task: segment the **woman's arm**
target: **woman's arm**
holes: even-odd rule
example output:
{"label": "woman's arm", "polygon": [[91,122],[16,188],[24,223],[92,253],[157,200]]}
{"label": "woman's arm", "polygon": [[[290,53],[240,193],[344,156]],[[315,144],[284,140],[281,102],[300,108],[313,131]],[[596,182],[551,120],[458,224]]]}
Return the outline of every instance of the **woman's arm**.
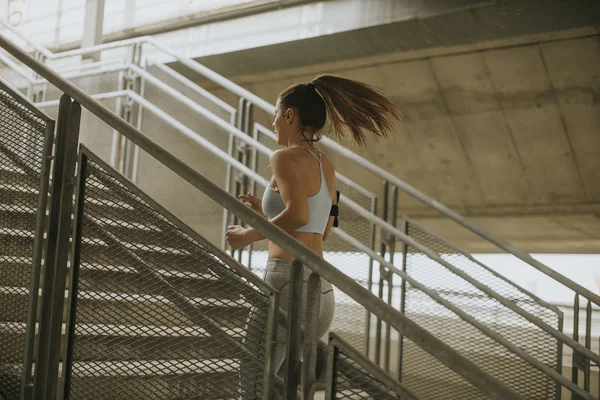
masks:
{"label": "woman's arm", "polygon": [[[308,196],[304,186],[303,181],[291,152],[284,150],[278,150],[271,155],[270,162],[278,188],[284,204],[285,208],[281,213],[271,220],[271,222],[285,231],[290,233],[307,224],[309,220],[309,215]],[[264,239],[264,236],[251,227],[246,229],[237,227],[228,227],[227,237],[230,244],[235,250],[246,246],[253,242]]]}
{"label": "woman's arm", "polygon": [[323,240],[325,241],[329,236],[332,230],[334,221],[334,217],[330,216],[327,224],[326,227],[325,231],[323,235]]}

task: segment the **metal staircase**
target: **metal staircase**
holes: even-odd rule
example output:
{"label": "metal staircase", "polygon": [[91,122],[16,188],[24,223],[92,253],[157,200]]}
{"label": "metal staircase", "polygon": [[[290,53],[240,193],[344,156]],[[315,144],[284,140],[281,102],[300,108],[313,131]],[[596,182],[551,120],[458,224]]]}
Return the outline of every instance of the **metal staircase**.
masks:
{"label": "metal staircase", "polygon": [[[0,53],[2,76],[51,117],[39,116],[43,122],[57,118],[60,95],[65,92],[84,105],[80,130],[85,149],[80,153],[77,198],[73,211],[77,230],[61,232],[76,245],[70,251],[69,267],[54,282],[69,282],[65,307],[49,307],[62,293],[60,285],[42,289],[41,307],[36,307],[38,275],[53,275],[41,261],[53,239],[47,231],[47,242],[40,239],[46,189],[40,185],[60,178],[41,178],[50,171],[45,161],[51,141],[41,121],[36,136],[3,121],[2,139],[24,140],[19,153],[4,147],[0,189],[4,279],[1,308],[8,338],[0,349],[4,366],[12,369],[0,379],[0,387],[10,379],[15,390],[21,387],[15,377],[24,376],[25,387],[33,390],[31,374],[18,368],[32,368],[35,354],[51,353],[51,339],[32,348],[32,321],[40,320],[38,335],[63,328],[61,360],[40,366],[43,376],[66,377],[67,398],[235,398],[246,390],[242,383],[231,385],[242,369],[239,354],[248,352],[247,317],[260,297],[272,331],[278,317],[268,294],[274,291],[241,265],[240,261],[260,274],[264,250],[232,253],[237,262],[213,245],[221,238],[221,226],[241,220],[258,227],[264,223],[223,200],[212,204],[210,192],[190,181],[194,169],[234,194],[261,189],[266,158],[273,149],[273,135],[266,127],[274,106],[193,61],[176,55],[147,37],[58,55],[36,48],[37,57],[117,114],[110,118],[94,103],[84,104],[76,93],[2,39],[3,46],[11,55]],[[326,261],[339,269],[330,280],[336,287],[338,303],[333,329],[344,339],[332,336],[328,394],[336,392],[338,398],[389,398],[362,382],[369,373],[402,398],[513,398],[514,392],[527,399],[559,399],[562,390],[590,400],[591,365],[600,363],[598,353],[591,350],[591,322],[586,318],[584,344],[564,334],[561,311],[530,294],[407,217],[401,229],[396,228],[398,190],[406,192],[574,291],[578,310],[579,297],[600,306],[599,297],[559,275],[348,150],[326,139],[323,144],[385,182],[378,195],[338,173],[344,224],[326,244]],[[406,334],[414,321],[459,354],[509,394],[499,395],[494,384],[483,390],[474,377],[455,365],[451,367],[444,353],[434,354],[423,336]],[[179,187],[185,200],[197,199],[207,211],[199,224],[168,201],[170,187]],[[227,90],[220,98],[198,85],[158,60],[175,61]],[[574,351],[574,373],[569,378],[562,376],[562,352],[567,348]],[[370,358],[360,357],[361,368],[351,368],[333,355],[353,354],[354,347]],[[251,354],[264,369],[270,333],[263,331],[265,346]],[[288,388],[266,369],[254,375],[267,377],[265,387]],[[101,51],[100,63],[80,64],[81,54]],[[327,270],[304,257],[304,264],[328,279]],[[202,160],[193,159],[183,150],[194,143]],[[59,316],[44,321],[45,311],[63,309]],[[3,102],[19,97],[5,86]],[[164,161],[179,155],[179,171]],[[583,374],[583,390],[575,386],[577,369]],[[131,124],[145,134],[143,139],[130,133]],[[28,165],[35,157],[45,168]],[[50,203],[64,192],[51,191]],[[344,384],[333,385],[339,373]],[[16,391],[0,392],[11,399]],[[23,353],[27,356],[20,367],[18,360]],[[114,127],[128,121],[128,129]],[[26,315],[37,308],[40,315]],[[287,241],[278,234],[272,240]],[[397,311],[382,318],[391,308]]]}

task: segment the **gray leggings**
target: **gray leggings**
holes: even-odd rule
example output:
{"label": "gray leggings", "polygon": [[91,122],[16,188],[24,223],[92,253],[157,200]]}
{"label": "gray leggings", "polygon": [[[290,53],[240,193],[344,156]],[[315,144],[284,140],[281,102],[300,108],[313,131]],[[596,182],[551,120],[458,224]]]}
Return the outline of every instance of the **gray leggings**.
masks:
{"label": "gray leggings", "polygon": [[[276,259],[268,259],[264,275],[264,280],[274,288],[279,291],[279,307],[287,312],[289,301],[290,275],[291,261]],[[332,322],[335,308],[334,292],[330,283],[322,279],[321,282],[321,293],[318,332],[319,337],[323,337],[327,332]],[[281,369],[286,357],[286,348],[287,334],[285,329],[280,326],[277,330],[276,340],[279,344],[275,347],[274,362],[274,368],[281,377],[283,372]],[[304,323],[304,306],[306,301],[307,283],[312,270],[304,267],[304,281],[301,308],[302,323]],[[245,394],[244,399],[256,398],[252,396],[252,390],[248,387],[250,382],[242,382]],[[254,326],[251,319],[248,326]]]}
{"label": "gray leggings", "polygon": [[[290,270],[292,262],[290,261],[278,259],[270,259],[267,263],[264,278],[265,281],[279,291],[279,307],[287,312],[289,302]],[[321,279],[321,293],[319,317],[318,330],[318,336],[323,337],[327,332],[332,322],[335,308],[335,302],[333,289],[331,284],[323,279]],[[276,346],[274,361],[275,370],[279,371],[285,360],[287,334],[284,328],[278,328],[276,341],[283,344]],[[305,267],[304,270],[304,281],[301,308],[302,323],[304,323],[304,307],[306,300],[307,282],[312,271]]]}

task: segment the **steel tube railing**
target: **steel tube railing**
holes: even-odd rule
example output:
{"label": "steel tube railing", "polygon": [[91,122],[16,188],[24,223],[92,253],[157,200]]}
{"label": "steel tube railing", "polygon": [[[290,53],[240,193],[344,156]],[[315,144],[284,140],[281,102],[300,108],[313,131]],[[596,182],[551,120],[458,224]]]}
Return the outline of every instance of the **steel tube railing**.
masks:
{"label": "steel tube railing", "polygon": [[[132,91],[125,90],[117,91],[91,95],[94,99],[99,100],[124,97],[130,95]],[[52,101],[47,101],[36,103],[35,102],[35,106],[41,109],[51,107],[55,107],[59,105],[59,100],[50,100]]]}
{"label": "steel tube railing", "polygon": [[220,107],[231,115],[237,112],[237,109],[233,107],[213,94],[199,86],[187,78],[166,65],[159,63],[154,64],[149,65],[157,68],[174,79],[181,83],[185,85],[196,93],[204,97]]}
{"label": "steel tube railing", "polygon": [[430,333],[371,293],[299,242],[293,237],[252,210],[208,179],[170,153],[87,94],[26,53],[0,34],[0,45],[15,57],[67,94],[109,125],[123,134],[148,153],[212,199],[254,227],[263,235],[337,287],[348,296],[380,318],[467,380],[476,387],[494,399],[520,399],[520,396],[493,377],[481,370],[476,365],[442,342]]}
{"label": "steel tube railing", "polygon": [[62,202],[61,201],[61,189],[63,185],[66,153],[68,138],[69,119],[71,100],[68,95],[62,94],[60,102],[57,127],[52,184],[52,191],[50,201],[49,226],[47,235],[44,269],[45,278],[42,287],[42,295],[40,303],[41,313],[39,324],[38,360],[35,370],[36,378],[34,390],[35,399],[45,399],[49,387],[56,384],[56,382],[48,382],[48,376],[50,367],[49,362],[52,346],[49,340],[52,326],[52,308],[55,295],[54,278],[56,274],[57,246],[60,236],[59,227]]}
{"label": "steel tube railing", "polygon": [[23,69],[12,60],[1,52],[0,53],[0,61],[4,63],[19,74],[21,76],[31,84],[33,80]]}

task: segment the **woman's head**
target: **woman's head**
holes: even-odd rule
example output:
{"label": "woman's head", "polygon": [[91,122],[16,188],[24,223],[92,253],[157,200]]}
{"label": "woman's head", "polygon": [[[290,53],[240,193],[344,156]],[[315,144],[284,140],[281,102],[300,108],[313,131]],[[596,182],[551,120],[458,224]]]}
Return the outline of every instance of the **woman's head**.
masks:
{"label": "woman's head", "polygon": [[366,84],[348,79],[330,75],[321,75],[306,84],[297,84],[288,88],[281,93],[277,101],[275,121],[273,125],[278,135],[278,144],[287,145],[295,139],[316,141],[320,139],[328,114],[331,121],[331,127],[338,139],[342,139],[348,130],[359,145],[365,145],[366,131],[377,138],[389,136],[392,127],[391,118],[399,120],[401,115],[393,104],[376,89]]}
{"label": "woman's head", "polygon": [[327,115],[325,102],[321,96],[317,93],[316,88],[313,83],[293,85],[282,92],[278,98],[276,106],[276,113],[275,120],[273,125],[278,135],[278,142],[283,145],[287,144],[290,138],[294,141],[300,133],[300,139],[315,140],[318,136],[325,124]]}

